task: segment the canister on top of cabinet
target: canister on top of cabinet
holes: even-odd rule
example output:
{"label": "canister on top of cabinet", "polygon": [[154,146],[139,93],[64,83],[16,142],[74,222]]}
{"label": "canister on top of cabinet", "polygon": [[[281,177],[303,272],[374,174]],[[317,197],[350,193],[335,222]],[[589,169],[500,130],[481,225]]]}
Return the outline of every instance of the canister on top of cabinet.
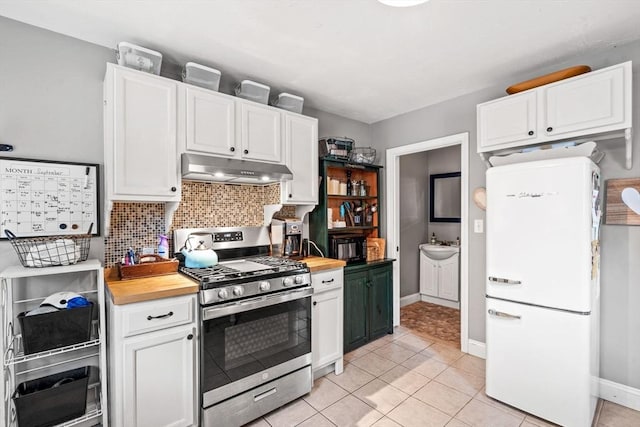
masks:
{"label": "canister on top of cabinet", "polygon": [[267,104],[270,90],[270,87],[266,85],[249,80],[243,80],[236,86],[235,91],[236,96],[245,99],[263,104]]}
{"label": "canister on top of cabinet", "polygon": [[152,74],[159,75],[162,61],[162,53],[127,42],[119,42],[117,48],[117,57],[118,65],[125,66],[137,70],[147,72]]}
{"label": "canister on top of cabinet", "polygon": [[286,93],[280,93],[277,98],[274,98],[271,103],[272,106],[296,113],[301,114],[303,109],[304,98],[292,94]]}
{"label": "canister on top of cabinet", "polygon": [[208,67],[192,62],[187,62],[183,68],[182,75],[183,82],[208,89],[218,91],[221,76],[221,72],[219,70]]}

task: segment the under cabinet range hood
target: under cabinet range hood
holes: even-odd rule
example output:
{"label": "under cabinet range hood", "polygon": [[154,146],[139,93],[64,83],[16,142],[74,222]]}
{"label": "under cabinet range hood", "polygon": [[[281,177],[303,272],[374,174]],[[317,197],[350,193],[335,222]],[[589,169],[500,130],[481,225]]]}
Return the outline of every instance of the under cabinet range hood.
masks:
{"label": "under cabinet range hood", "polygon": [[226,158],[188,153],[183,153],[181,158],[182,170],[182,178],[192,180],[221,182],[239,184],[243,184],[264,185],[293,179],[292,172],[284,165]]}

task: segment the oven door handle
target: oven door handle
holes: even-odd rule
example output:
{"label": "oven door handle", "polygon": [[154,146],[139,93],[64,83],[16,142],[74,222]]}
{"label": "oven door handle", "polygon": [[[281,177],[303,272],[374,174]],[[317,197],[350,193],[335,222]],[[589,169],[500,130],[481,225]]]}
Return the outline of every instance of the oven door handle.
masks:
{"label": "oven door handle", "polygon": [[313,289],[309,287],[304,289],[294,290],[285,293],[281,293],[263,296],[262,297],[213,307],[204,308],[202,312],[202,320],[208,320],[213,319],[229,315],[247,311],[284,302],[292,301],[308,297],[313,294]]}

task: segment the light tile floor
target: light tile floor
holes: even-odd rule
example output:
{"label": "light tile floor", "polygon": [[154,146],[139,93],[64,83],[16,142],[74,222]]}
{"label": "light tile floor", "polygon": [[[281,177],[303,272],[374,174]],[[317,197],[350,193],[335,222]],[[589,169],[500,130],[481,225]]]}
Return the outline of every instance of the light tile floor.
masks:
{"label": "light tile floor", "polygon": [[[463,353],[443,341],[426,337],[401,326],[393,334],[383,337],[346,355],[344,374],[337,376],[332,373],[316,380],[309,394],[247,425],[253,427],[278,427],[293,426],[316,427],[332,426],[417,427],[443,426],[452,427],[480,426],[493,427],[546,427],[554,425],[489,398],[484,392],[485,361]],[[640,412],[603,400],[594,425],[598,427],[640,427]]]}

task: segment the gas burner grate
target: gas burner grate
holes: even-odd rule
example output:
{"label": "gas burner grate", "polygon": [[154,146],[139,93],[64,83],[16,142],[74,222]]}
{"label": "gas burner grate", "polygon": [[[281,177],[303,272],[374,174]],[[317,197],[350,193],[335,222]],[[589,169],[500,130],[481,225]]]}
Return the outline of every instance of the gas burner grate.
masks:
{"label": "gas burner grate", "polygon": [[265,256],[261,256],[252,258],[252,261],[264,264],[274,268],[278,268],[278,271],[283,271],[295,269],[299,269],[306,268],[306,264],[304,263],[286,258],[279,257]]}
{"label": "gas burner grate", "polygon": [[213,282],[218,281],[225,280],[234,275],[240,274],[237,271],[222,265],[217,265],[213,267],[201,268],[194,268],[180,267],[180,272],[186,275],[199,281]]}
{"label": "gas burner grate", "polygon": [[180,272],[198,281],[204,285],[212,285],[217,284],[230,283],[236,280],[254,278],[254,280],[258,278],[269,277],[276,275],[284,275],[290,272],[298,271],[305,272],[309,271],[305,263],[285,258],[266,256],[259,256],[246,258],[244,260],[263,265],[266,268],[253,271],[241,271],[223,263],[213,267],[203,268],[194,268],[180,267]]}

